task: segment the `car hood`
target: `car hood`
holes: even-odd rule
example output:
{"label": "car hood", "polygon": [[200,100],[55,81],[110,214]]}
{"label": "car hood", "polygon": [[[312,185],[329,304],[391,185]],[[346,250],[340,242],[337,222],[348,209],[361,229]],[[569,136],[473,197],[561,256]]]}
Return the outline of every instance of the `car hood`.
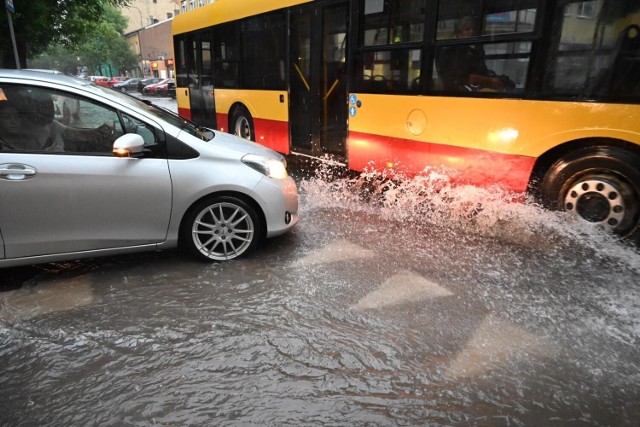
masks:
{"label": "car hood", "polygon": [[186,135],[183,131],[179,137],[188,139],[193,146],[197,145],[198,149],[203,146],[218,153],[220,148],[230,151],[237,152],[239,159],[246,154],[254,154],[276,159],[283,159],[282,155],[269,148],[251,141],[223,132],[212,130],[215,134],[214,138],[208,141],[203,141],[190,135]]}

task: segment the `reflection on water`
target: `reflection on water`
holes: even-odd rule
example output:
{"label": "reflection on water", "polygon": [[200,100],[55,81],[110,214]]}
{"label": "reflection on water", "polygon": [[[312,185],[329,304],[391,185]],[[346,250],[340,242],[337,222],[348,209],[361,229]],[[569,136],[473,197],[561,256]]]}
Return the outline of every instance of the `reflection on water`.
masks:
{"label": "reflection on water", "polygon": [[27,286],[17,290],[13,290],[0,294],[0,304],[2,304],[2,320],[12,324],[17,319],[24,319],[58,311],[66,310],[76,307],[87,306],[93,303],[93,296],[85,277],[75,277],[64,280],[52,280],[39,283],[37,287]]}
{"label": "reflection on water", "polygon": [[400,272],[383,283],[380,287],[359,300],[354,309],[364,309],[379,308],[411,302],[414,302],[426,298],[448,297],[454,294],[443,287],[439,285],[427,280],[421,275],[411,272]]}
{"label": "reflection on water", "polygon": [[448,187],[444,175],[399,184],[373,180],[369,177],[308,179],[301,182],[302,220],[293,233],[269,241],[250,257],[226,263],[202,264],[169,252],[80,262],[63,273],[40,273],[29,286],[0,294],[0,385],[4,393],[0,425],[377,425],[633,425],[640,417],[640,357],[637,351],[640,330],[639,253],[596,231],[588,234],[565,222],[564,218],[512,200],[512,196],[495,191]]}

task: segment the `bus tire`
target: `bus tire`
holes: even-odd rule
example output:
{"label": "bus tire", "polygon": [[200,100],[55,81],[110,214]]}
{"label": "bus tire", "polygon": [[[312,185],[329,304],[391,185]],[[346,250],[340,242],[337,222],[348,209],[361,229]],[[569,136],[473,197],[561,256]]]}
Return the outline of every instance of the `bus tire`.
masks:
{"label": "bus tire", "polygon": [[233,134],[241,138],[253,141],[255,141],[255,132],[253,122],[251,115],[246,108],[242,107],[238,107],[234,112],[232,116],[231,127]]}
{"label": "bus tire", "polygon": [[574,151],[555,161],[544,176],[540,184],[540,195],[543,206],[553,210],[563,210],[574,214],[589,222],[601,224],[605,229],[623,237],[629,237],[638,229],[640,214],[640,155],[617,147],[597,146]]}

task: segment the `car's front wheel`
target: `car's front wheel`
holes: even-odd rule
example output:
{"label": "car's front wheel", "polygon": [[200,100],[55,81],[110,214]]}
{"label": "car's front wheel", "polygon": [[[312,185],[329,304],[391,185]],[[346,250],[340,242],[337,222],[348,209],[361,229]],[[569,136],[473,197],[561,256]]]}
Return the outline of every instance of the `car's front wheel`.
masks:
{"label": "car's front wheel", "polygon": [[258,245],[262,235],[262,226],[256,211],[248,204],[239,198],[228,196],[215,196],[203,200],[194,206],[186,216],[182,231],[182,241],[188,251],[197,258],[207,261],[222,261],[234,259],[250,252]]}

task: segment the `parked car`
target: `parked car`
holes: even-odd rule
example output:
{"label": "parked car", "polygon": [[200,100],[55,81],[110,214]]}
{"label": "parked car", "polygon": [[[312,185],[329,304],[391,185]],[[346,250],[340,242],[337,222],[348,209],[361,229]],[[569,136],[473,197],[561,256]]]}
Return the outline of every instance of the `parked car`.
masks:
{"label": "parked car", "polygon": [[107,82],[107,87],[113,87],[115,84],[122,83],[129,79],[128,77],[122,76],[116,76],[109,78],[109,80]]}
{"label": "parked car", "polygon": [[[298,221],[298,195],[295,182],[288,176],[284,157],[270,149],[225,133],[203,128],[175,114],[133,97],[68,76],[16,70],[0,70],[0,195],[0,267],[52,262],[115,254],[182,247],[195,257],[205,261],[230,260],[250,253],[263,239],[288,232]],[[80,123],[64,126],[54,118],[54,95],[76,100],[80,107]]]}
{"label": "parked car", "polygon": [[108,77],[100,76],[91,76],[90,79],[90,81],[100,86],[107,87],[107,82],[108,84],[109,78]]}
{"label": "parked car", "polygon": [[150,78],[145,78],[138,82],[138,86],[137,88],[138,92],[143,93],[143,91],[144,87],[148,85],[157,83],[163,79],[152,77]]}
{"label": "parked car", "polygon": [[161,80],[156,83],[147,85],[143,88],[143,92],[141,92],[145,95],[156,95],[156,91],[157,87],[162,85],[168,82],[171,79],[165,79]]}
{"label": "parked car", "polygon": [[174,85],[175,88],[175,82],[173,78],[166,80],[165,82],[161,84],[159,83],[155,86],[154,91],[156,96],[165,96],[163,97],[169,96],[169,85]]}
{"label": "parked car", "polygon": [[129,91],[137,90],[138,83],[139,83],[141,79],[139,78],[130,78],[123,82],[117,83],[112,86],[113,88],[122,92],[125,93]]}

